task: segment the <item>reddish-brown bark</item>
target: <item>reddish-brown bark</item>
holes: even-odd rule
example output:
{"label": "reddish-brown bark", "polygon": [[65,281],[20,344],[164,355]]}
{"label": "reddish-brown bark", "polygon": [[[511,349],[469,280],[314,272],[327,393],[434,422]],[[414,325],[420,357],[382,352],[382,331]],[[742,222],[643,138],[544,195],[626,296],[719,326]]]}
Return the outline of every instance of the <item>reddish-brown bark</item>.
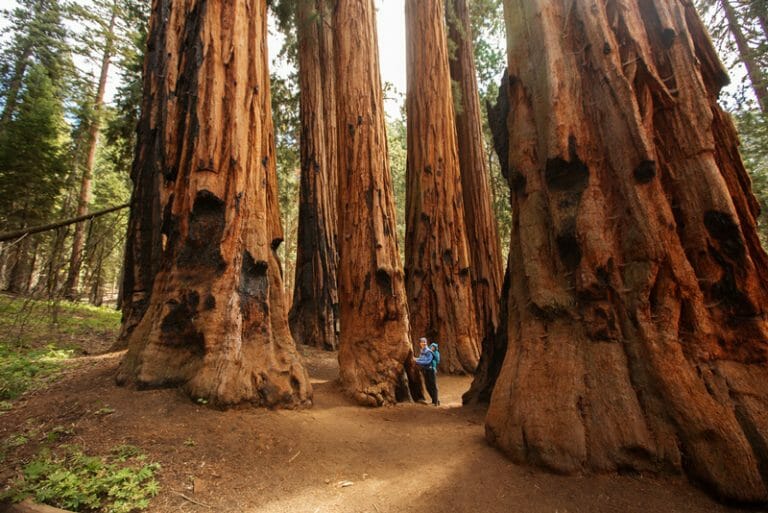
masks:
{"label": "reddish-brown bark", "polygon": [[514,224],[512,228],[508,348],[487,415],[487,438],[511,457],[567,473],[585,470],[679,469],[723,498],[764,502],[768,497],[761,473],[768,461],[768,353],[766,316],[768,260],[757,239],[755,221],[757,210],[737,148],[738,142],[731,122],[716,103],[718,91],[727,78],[692,4],[678,0],[661,0],[630,5],[612,1],[587,3],[564,0],[505,1],[509,48],[509,159]]}
{"label": "reddish-brown bark", "polygon": [[[133,382],[141,387],[182,385],[190,396],[204,398],[219,406],[246,402],[268,406],[297,406],[310,403],[311,386],[289,333],[279,265],[274,251],[282,236],[276,209],[276,184],[270,162],[274,160],[266,45],[266,3],[243,0],[228,0],[220,2],[154,0],[152,14],[153,24],[162,23],[157,56],[160,72],[147,75],[155,94],[151,109],[152,132],[139,132],[139,145],[158,150],[163,177],[160,199],[162,218],[163,253],[147,311],[128,339],[128,352],[119,369],[118,382]],[[159,133],[159,145],[151,138]]]}
{"label": "reddish-brown bark", "polygon": [[[156,107],[168,102],[167,90],[160,85],[165,72],[164,40],[167,29],[167,19],[161,16],[150,17],[143,71],[142,109],[137,129],[137,138],[142,143],[137,145],[131,171],[133,186],[124,257],[120,302],[122,314],[121,332],[115,348],[125,347],[129,335],[142,318],[148,307],[155,277],[159,270],[162,252],[160,191],[163,179],[163,147],[165,134],[155,129],[160,121],[156,113],[164,116],[164,111]],[[160,3],[159,9],[166,4]]]}
{"label": "reddish-brown bark", "polygon": [[361,404],[374,406],[388,404],[406,398],[408,393],[406,371],[412,370],[408,314],[403,274],[396,243],[396,228],[392,186],[388,159],[373,0],[337,0],[334,21],[334,40],[339,159],[339,262],[338,279],[340,314],[339,358],[341,382],[348,394]]}
{"label": "reddish-brown bark", "polygon": [[336,169],[337,161],[334,81],[331,18],[326,2],[322,0],[299,0],[296,4],[296,23],[298,43],[301,131],[300,147],[301,153],[301,172],[297,253],[293,304],[289,316],[292,334],[297,342],[329,350],[337,349],[338,297],[336,271],[338,257],[336,247]]}
{"label": "reddish-brown bark", "polygon": [[[88,129],[87,152],[82,174],[76,216],[84,216],[88,211],[88,207],[91,200],[92,183],[101,123],[101,113],[103,106],[107,79],[113,51],[113,41],[117,12],[117,6],[113,5],[107,33],[105,37],[101,66],[94,106],[94,116]],[[65,297],[72,300],[76,299],[79,293],[80,272],[83,260],[86,222],[82,222],[75,225],[70,262],[64,293]]]}
{"label": "reddish-brown bark", "polygon": [[456,115],[456,127],[467,238],[471,256],[470,275],[472,279],[473,300],[477,315],[478,340],[484,341],[486,337],[495,337],[500,321],[500,294],[503,276],[503,261],[489,183],[490,175],[484,148],[483,132],[469,13],[467,0],[450,0],[451,4],[447,21],[449,38],[454,44],[450,62],[451,79],[457,84],[459,105]]}
{"label": "reddish-brown bark", "polygon": [[408,88],[406,100],[408,139],[406,251],[406,283],[412,338],[416,340],[423,336],[440,344],[441,370],[453,373],[474,372],[479,358],[479,344],[473,303],[469,252],[464,220],[464,211],[446,39],[444,25],[442,0],[406,0],[406,24]]}
{"label": "reddish-brown bark", "polygon": [[[500,295],[500,315],[499,324],[492,334],[485,336],[482,341],[481,356],[470,389],[463,395],[462,400],[465,404],[488,403],[492,393],[506,353],[508,333],[509,305],[508,299],[511,279],[510,274],[511,265],[508,260]],[[509,181],[509,132],[507,126],[507,119],[509,112],[509,99],[507,93],[509,85],[508,75],[505,69],[501,82],[496,102],[493,106],[488,101],[487,110],[488,120],[495,151],[499,159],[500,169],[503,176]]]}

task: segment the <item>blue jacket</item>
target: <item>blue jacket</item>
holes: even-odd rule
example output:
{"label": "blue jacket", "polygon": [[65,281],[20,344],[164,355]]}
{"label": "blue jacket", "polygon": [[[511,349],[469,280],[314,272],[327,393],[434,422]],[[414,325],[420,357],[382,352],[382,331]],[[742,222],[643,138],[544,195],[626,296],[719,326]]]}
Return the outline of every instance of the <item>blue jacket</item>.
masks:
{"label": "blue jacket", "polygon": [[433,360],[433,354],[429,348],[423,348],[419,356],[416,360],[416,364],[426,367],[430,367]]}

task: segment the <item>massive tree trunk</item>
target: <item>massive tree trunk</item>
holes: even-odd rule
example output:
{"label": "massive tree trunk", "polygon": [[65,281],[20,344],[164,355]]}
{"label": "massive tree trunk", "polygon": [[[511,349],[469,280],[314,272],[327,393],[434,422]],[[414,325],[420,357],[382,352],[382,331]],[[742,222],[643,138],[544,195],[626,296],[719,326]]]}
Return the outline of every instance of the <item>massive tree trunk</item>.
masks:
{"label": "massive tree trunk", "polygon": [[[87,213],[91,197],[92,182],[100,129],[101,115],[111,59],[113,51],[113,41],[117,12],[117,6],[113,5],[109,27],[104,41],[105,45],[101,63],[101,67],[94,105],[94,115],[88,130],[88,150],[82,176],[76,216],[80,217]],[[69,299],[74,300],[78,295],[80,271],[82,265],[86,222],[76,223],[73,241],[68,274],[65,286],[64,296]]]}
{"label": "massive tree trunk", "polygon": [[339,160],[339,257],[338,280],[340,307],[339,363],[342,384],[348,394],[361,404],[374,406],[388,404],[407,398],[407,388],[405,371],[412,370],[412,350],[409,337],[409,322],[402,268],[397,248],[395,213],[388,158],[373,0],[338,0],[334,20],[334,34]]}
{"label": "massive tree trunk", "polygon": [[460,109],[456,113],[456,127],[466,228],[471,257],[470,275],[472,280],[473,299],[477,315],[478,339],[483,341],[488,337],[493,338],[498,330],[500,318],[500,294],[503,272],[503,262],[495,216],[492,208],[489,170],[484,148],[483,132],[468,6],[466,0],[451,0],[450,13],[447,17],[450,39],[454,45],[454,51],[450,60],[451,77],[458,85],[460,103]]}
{"label": "massive tree trunk", "polygon": [[162,251],[160,192],[163,180],[164,144],[165,134],[156,129],[159,121],[154,113],[158,111],[162,114],[163,110],[158,107],[168,102],[167,90],[162,85],[165,64],[164,45],[167,21],[158,15],[150,18],[143,69],[143,89],[141,114],[137,128],[137,138],[142,144],[137,144],[131,171],[133,187],[127,231],[119,302],[122,312],[121,332],[114,349],[126,347],[129,336],[142,318],[149,305],[155,277],[159,271]]}
{"label": "massive tree trunk", "polygon": [[413,340],[423,336],[440,343],[441,369],[453,373],[474,372],[479,358],[479,346],[471,286],[470,259],[464,220],[464,212],[447,48],[441,0],[406,0],[407,58],[408,87],[406,100],[408,165],[407,170],[406,285]]}
{"label": "massive tree trunk", "polygon": [[755,60],[755,51],[750,47],[742,28],[742,25],[745,20],[739,19],[739,15],[735,8],[730,0],[718,0],[724,11],[729,30],[735,41],[739,56],[747,71],[753,91],[758,102],[758,105],[762,112],[768,111],[768,84],[759,63]]}
{"label": "massive tree trunk", "polygon": [[329,350],[337,348],[338,294],[336,280],[337,255],[336,244],[336,167],[337,161],[333,57],[329,11],[324,0],[298,0],[296,4],[296,23],[298,42],[301,130],[301,176],[295,283],[292,308],[289,317],[292,334],[297,342]]}
{"label": "massive tree trunk", "polygon": [[[500,294],[500,315],[498,327],[490,334],[483,338],[480,359],[470,389],[464,393],[462,400],[464,404],[489,403],[497,379],[503,363],[507,348],[508,340],[509,303],[508,299],[511,282],[510,272],[512,265],[508,256],[503,283]],[[509,112],[509,98],[507,93],[509,86],[508,73],[505,69],[501,82],[495,105],[487,104],[487,112],[494,148],[499,160],[501,174],[509,181],[509,132],[507,126],[507,120]]]}
{"label": "massive tree trunk", "polygon": [[761,473],[768,463],[768,328],[763,308],[768,302],[768,259],[760,246],[754,221],[759,210],[737,150],[738,140],[732,123],[717,105],[717,93],[728,78],[691,3],[669,0],[638,3],[506,0],[510,70],[510,180],[513,200],[508,349],[487,413],[487,438],[512,457],[565,473],[627,469],[680,469],[721,497],[743,501],[765,501],[768,497]]}
{"label": "massive tree trunk", "polygon": [[274,157],[269,98],[266,41],[266,3],[243,0],[229,0],[221,2],[154,0],[152,15],[153,33],[159,46],[149,49],[159,68],[145,77],[155,95],[150,106],[150,132],[139,132],[139,151],[156,150],[164,179],[160,195],[162,218],[163,252],[147,311],[128,339],[129,350],[118,371],[118,383],[132,382],[141,387],[182,385],[192,397],[201,397],[221,406],[247,402],[259,405],[292,407],[310,403],[310,383],[289,333],[279,263],[274,250],[281,236],[270,162]]}

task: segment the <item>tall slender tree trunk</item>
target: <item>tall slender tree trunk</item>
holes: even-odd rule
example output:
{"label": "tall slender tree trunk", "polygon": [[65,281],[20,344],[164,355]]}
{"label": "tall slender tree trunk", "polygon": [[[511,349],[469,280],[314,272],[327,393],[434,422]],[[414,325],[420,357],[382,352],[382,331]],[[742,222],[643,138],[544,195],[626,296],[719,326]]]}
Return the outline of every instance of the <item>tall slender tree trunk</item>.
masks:
{"label": "tall slender tree trunk", "polygon": [[[88,150],[81,181],[77,212],[77,217],[86,215],[91,198],[92,181],[98,143],[104,98],[109,69],[114,48],[113,39],[117,13],[117,6],[113,5],[109,26],[106,36],[104,50],[94,106],[94,116],[89,127],[88,136]],[[82,265],[85,234],[85,222],[76,223],[73,239],[71,257],[65,289],[65,297],[72,300],[76,299],[78,294],[80,269]]]}
{"label": "tall slender tree trunk", "polygon": [[3,111],[0,117],[0,127],[5,126],[11,119],[17,106],[18,97],[22,84],[24,75],[32,53],[32,44],[30,39],[19,57],[14,66],[14,72],[9,84],[8,90],[6,94]]}
{"label": "tall slender tree trunk", "polygon": [[740,60],[744,63],[754,93],[758,101],[758,105],[763,113],[768,111],[768,83],[764,74],[759,64],[755,59],[755,52],[749,45],[747,38],[742,30],[742,23],[736,10],[730,0],[718,0],[724,11],[728,25],[729,30],[735,41],[738,51]]}
{"label": "tall slender tree trunk", "polygon": [[473,300],[477,315],[478,339],[494,338],[500,322],[500,294],[503,276],[503,258],[500,247],[498,231],[492,205],[492,196],[489,183],[490,175],[486,157],[471,31],[469,11],[466,0],[452,0],[447,18],[450,39],[454,44],[454,51],[450,63],[451,79],[458,84],[460,110],[456,112],[456,127],[466,228],[471,257],[470,275],[472,280]]}
{"label": "tall slender tree trunk", "polygon": [[151,131],[138,133],[138,155],[150,149],[158,154],[164,179],[160,195],[164,244],[160,267],[145,315],[128,337],[128,352],[118,371],[118,382],[146,387],[182,385],[188,394],[222,406],[245,402],[272,407],[293,407],[310,403],[311,386],[289,332],[279,264],[275,251],[282,237],[270,162],[274,157],[267,61],[266,2],[227,0],[222,2],[153,0],[149,62],[155,62],[158,68],[145,76],[145,90],[155,91],[149,113]]}
{"label": "tall slender tree trunk", "polygon": [[337,348],[338,291],[336,281],[337,254],[336,245],[336,166],[337,161],[333,58],[330,20],[325,0],[298,0],[296,4],[296,23],[298,38],[301,132],[301,175],[295,282],[292,307],[289,317],[292,334],[297,342],[329,350]]}
{"label": "tall slender tree trunk", "polygon": [[442,0],[406,0],[406,22],[408,90],[406,99],[408,164],[407,169],[406,279],[412,336],[414,340],[423,336],[440,343],[441,360],[440,368],[451,373],[474,372],[479,360],[479,344],[473,302],[469,251],[465,226],[457,141]]}
{"label": "tall slender tree trunk", "polygon": [[768,499],[761,471],[768,462],[768,328],[764,307],[768,302],[768,258],[759,243],[754,220],[759,210],[738,152],[738,141],[733,125],[717,104],[717,94],[728,78],[691,3],[678,0],[661,0],[636,4],[573,2],[569,0],[505,1],[509,49],[510,88],[509,155],[513,213],[508,347],[486,419],[487,439],[518,461],[525,461],[562,472],[664,469],[681,470],[722,498],[751,502]]}
{"label": "tall slender tree trunk", "polygon": [[[396,242],[396,227],[392,185],[388,158],[373,0],[338,0],[334,20],[334,37],[339,157],[339,259],[338,278],[341,329],[339,339],[340,375],[343,387],[360,404],[375,406],[387,404],[408,398],[408,384],[416,384],[406,378],[406,370],[414,378],[407,306],[403,275]],[[412,390],[419,398],[421,393],[414,385]]]}

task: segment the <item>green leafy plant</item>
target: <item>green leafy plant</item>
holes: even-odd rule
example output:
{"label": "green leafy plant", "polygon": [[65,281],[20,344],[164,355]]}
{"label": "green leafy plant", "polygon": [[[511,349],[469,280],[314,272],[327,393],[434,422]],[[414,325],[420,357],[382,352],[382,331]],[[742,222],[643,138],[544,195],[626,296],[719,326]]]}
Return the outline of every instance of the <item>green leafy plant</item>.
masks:
{"label": "green leafy plant", "polygon": [[115,447],[110,457],[87,456],[79,447],[65,445],[54,451],[43,449],[34,460],[23,467],[23,476],[13,483],[4,497],[18,501],[31,498],[38,502],[62,508],[80,511],[97,511],[105,513],[126,513],[147,508],[151,498],[157,495],[159,487],[154,474],[161,468],[155,463],[146,463],[146,458],[138,448],[126,445]]}
{"label": "green leafy plant", "polygon": [[60,368],[61,362],[71,356],[71,351],[60,349],[50,346],[43,349],[24,352],[12,350],[9,346],[0,345],[0,400],[14,399],[43,380],[55,374]]}

